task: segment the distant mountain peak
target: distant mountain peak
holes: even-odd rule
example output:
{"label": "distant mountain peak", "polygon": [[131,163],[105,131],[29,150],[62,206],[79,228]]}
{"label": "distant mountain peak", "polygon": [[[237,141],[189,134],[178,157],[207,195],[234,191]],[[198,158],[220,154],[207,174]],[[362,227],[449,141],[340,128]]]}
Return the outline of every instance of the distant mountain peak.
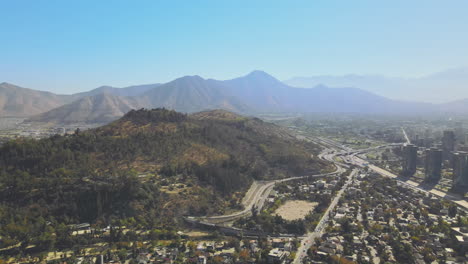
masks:
{"label": "distant mountain peak", "polygon": [[206,81],[205,79],[200,76],[196,75],[189,75],[181,77],[169,82],[168,84],[171,84],[182,87],[188,87],[194,85],[200,85]]}
{"label": "distant mountain peak", "polygon": [[2,82],[0,85],[0,116],[24,117],[42,113],[63,105],[67,102],[67,96],[58,95],[49,92],[34,90],[28,88],[24,88],[7,82]]}
{"label": "distant mountain peak", "polygon": [[460,68],[455,68],[447,69],[447,70],[431,74],[431,75],[426,76],[426,78],[438,78],[451,79],[466,78],[468,75],[468,67],[458,67]]}
{"label": "distant mountain peak", "polygon": [[224,82],[230,82],[235,86],[239,86],[239,82],[241,82],[245,84],[243,85],[251,86],[250,88],[256,87],[255,88],[257,89],[261,87],[265,88],[268,87],[272,87],[285,86],[283,83],[271,75],[263,71],[259,70],[255,70],[246,75],[230,80]]}
{"label": "distant mountain peak", "polygon": [[194,80],[198,81],[202,81],[205,79],[198,75],[186,75],[188,76],[184,76],[176,79],[173,81],[190,81]]}
{"label": "distant mountain peak", "polygon": [[16,85],[11,83],[6,82],[2,82],[1,84],[0,82],[0,86],[7,87],[20,87]]}
{"label": "distant mountain peak", "polygon": [[115,87],[107,85],[103,85],[101,86],[100,86],[96,89],[102,89],[115,88]]}
{"label": "distant mountain peak", "polygon": [[269,74],[264,71],[260,70],[255,70],[244,76],[247,78],[253,78],[260,79],[258,78],[267,79],[272,79],[277,81],[277,79],[273,77],[273,76]]}
{"label": "distant mountain peak", "polygon": [[261,70],[254,70],[247,75],[270,75],[265,72],[266,71]]}
{"label": "distant mountain peak", "polygon": [[32,117],[27,120],[34,122],[43,122],[59,124],[68,124],[81,123],[98,124],[107,123],[120,117],[132,109],[141,108],[140,102],[134,98],[117,96],[109,93],[101,93],[91,96],[87,96],[74,101],[72,103],[61,106],[44,113]]}

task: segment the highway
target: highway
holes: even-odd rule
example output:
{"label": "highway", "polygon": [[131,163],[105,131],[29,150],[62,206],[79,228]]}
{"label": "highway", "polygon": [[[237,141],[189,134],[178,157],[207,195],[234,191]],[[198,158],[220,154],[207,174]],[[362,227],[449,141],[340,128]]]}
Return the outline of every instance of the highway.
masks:
{"label": "highway", "polygon": [[[453,194],[447,193],[434,189],[427,189],[427,187],[419,184],[419,183],[406,179],[400,177],[384,169],[369,163],[369,161],[363,159],[356,156],[356,155],[364,153],[368,151],[390,147],[394,147],[402,145],[401,143],[395,143],[362,150],[349,150],[349,148],[340,145],[340,144],[336,142],[332,145],[327,145],[331,147],[336,147],[342,150],[341,152],[336,152],[336,156],[342,156],[345,162],[351,165],[355,165],[361,167],[367,167],[373,171],[383,176],[393,178],[403,185],[409,188],[414,190],[432,194],[438,197],[452,201],[456,204],[462,209],[466,211],[468,210],[468,201],[464,200],[463,197],[459,197]],[[402,131],[404,135],[406,140],[406,144],[410,143],[410,141],[405,130],[402,127]],[[331,155],[324,155],[323,157],[332,162]],[[328,143],[332,140],[327,140]]]}
{"label": "highway", "polygon": [[[434,189],[427,189],[423,186],[418,183],[408,179],[404,179],[386,170],[374,165],[370,164],[367,167],[373,171],[383,176],[396,179],[399,183],[409,188],[414,190],[432,194],[432,195],[449,200],[453,202],[463,209],[468,211],[468,202],[462,198],[452,194],[442,192],[438,190]],[[362,167],[366,167],[367,161],[356,156],[352,156],[352,160],[353,164]]]}
{"label": "highway", "polygon": [[[383,176],[394,178],[401,184],[414,190],[429,193],[453,201],[463,209],[468,209],[468,202],[453,195],[444,193],[437,190],[426,190],[417,183],[412,181],[404,180],[392,173],[381,168],[371,164],[367,161],[357,156],[366,152],[378,149],[395,147],[403,145],[400,143],[396,143],[365,149],[355,150],[328,139],[322,138],[307,139],[326,147],[319,156],[319,158],[335,163],[336,169],[334,172],[321,174],[295,177],[270,181],[258,182],[249,190],[243,200],[245,209],[228,215],[197,217],[188,217],[199,222],[222,223],[231,222],[241,217],[247,216],[251,214],[252,208],[257,208],[257,210],[261,210],[269,194],[277,183],[309,177],[323,177],[345,172],[345,168],[350,168],[350,166],[356,166],[362,168],[367,167],[373,171]],[[330,213],[336,206],[339,200],[353,178],[360,170],[356,168],[348,176],[346,182],[333,199],[314,231],[305,235],[302,240],[293,263],[297,264],[301,263],[307,254],[307,250],[314,243],[314,239],[323,235],[323,231],[326,226]],[[335,156],[339,156],[343,158],[344,163],[335,161]],[[402,127],[402,129],[408,143],[410,141]]]}
{"label": "highway", "polygon": [[334,175],[341,173],[346,170],[337,164],[335,172],[312,175],[308,175],[288,178],[276,180],[271,181],[255,182],[256,186],[255,186],[248,191],[245,198],[243,200],[248,204],[244,204],[245,209],[231,214],[216,216],[192,217],[190,218],[195,219],[199,219],[200,221],[214,223],[218,224],[222,223],[231,222],[239,218],[250,215],[254,206],[257,210],[261,210],[269,194],[274,187],[276,183],[278,183],[310,177],[318,178],[323,177]]}
{"label": "highway", "polygon": [[407,144],[411,144],[411,142],[406,132],[403,127],[401,128],[405,138]]}
{"label": "highway", "polygon": [[342,195],[351,182],[353,178],[359,171],[358,169],[354,169],[347,178],[347,180],[340,190],[338,192],[323,215],[321,219],[315,228],[314,231],[309,233],[302,239],[301,244],[298,250],[295,258],[293,262],[295,264],[300,264],[304,258],[307,254],[307,250],[313,245],[315,238],[321,237],[326,226],[327,221],[329,220],[330,212],[332,212],[338,203]]}
{"label": "highway", "polygon": [[[385,177],[390,177],[396,179],[401,184],[413,190],[432,194],[445,199],[450,200],[458,205],[464,210],[468,209],[468,202],[460,198],[453,195],[444,193],[437,190],[427,190],[423,188],[416,182],[408,180],[405,181],[393,173],[371,164],[367,161],[356,156],[356,155],[364,153],[368,151],[389,147],[393,147],[401,145],[401,143],[391,144],[367,149],[361,150],[353,150],[336,142],[329,140],[324,140],[321,138],[317,140],[309,139],[310,140],[330,148],[324,151],[319,157],[328,160],[337,164],[337,163],[334,159],[335,156],[341,156],[346,163],[357,166],[362,168],[367,167],[373,171]],[[323,230],[329,217],[329,213],[334,209],[337,203],[354,176],[359,170],[355,168],[348,177],[347,181],[337,194],[317,226],[314,231],[307,234],[303,239],[293,262],[295,264],[300,264],[307,255],[307,250],[313,245],[315,237],[321,237],[323,234]],[[409,145],[410,141],[405,130],[402,128],[406,141]]]}

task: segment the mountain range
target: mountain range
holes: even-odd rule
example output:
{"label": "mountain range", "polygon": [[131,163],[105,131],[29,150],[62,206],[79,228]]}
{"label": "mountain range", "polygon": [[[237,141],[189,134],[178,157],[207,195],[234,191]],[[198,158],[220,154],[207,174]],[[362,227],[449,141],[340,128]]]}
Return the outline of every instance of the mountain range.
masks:
{"label": "mountain range", "polygon": [[263,113],[306,112],[365,113],[390,114],[427,114],[444,112],[455,113],[468,113],[468,100],[460,100],[450,103],[438,104],[397,100],[392,99],[358,88],[349,87],[333,88],[323,85],[316,85],[311,88],[298,88],[287,84],[262,71],[254,71],[244,76],[226,81],[210,79],[205,79],[199,76],[185,76],[163,84],[155,84],[139,85],[122,88],[103,86],[86,92],[69,95],[60,95],[23,88],[7,83],[0,84],[0,116],[13,116],[28,117],[30,121],[62,124],[81,123],[94,123],[98,124],[107,123],[122,116],[131,109],[162,107],[188,113],[214,109],[222,109],[234,112],[253,115]]}
{"label": "mountain range", "polygon": [[49,92],[39,91],[21,87],[7,83],[0,83],[0,116],[5,117],[11,116],[14,117],[24,117],[47,111],[73,101],[74,97],[73,95],[60,95]]}
{"label": "mountain range", "polygon": [[459,100],[462,98],[468,98],[468,68],[455,68],[424,76],[409,78],[393,77],[389,77],[378,75],[359,75],[353,74],[340,76],[324,75],[305,77],[295,77],[285,81],[286,84],[296,87],[308,88],[318,85],[324,85],[332,87],[358,87],[367,91],[383,96],[397,100],[405,100],[408,98],[418,98],[418,101],[437,103],[441,103]]}
{"label": "mountain range", "polygon": [[53,109],[44,113],[29,118],[29,121],[36,122],[48,122],[62,124],[87,123],[97,123],[101,124],[108,123],[123,115],[133,109],[141,108],[142,104],[135,97],[125,97],[112,95],[108,93],[104,93],[91,96],[84,97],[72,102]]}

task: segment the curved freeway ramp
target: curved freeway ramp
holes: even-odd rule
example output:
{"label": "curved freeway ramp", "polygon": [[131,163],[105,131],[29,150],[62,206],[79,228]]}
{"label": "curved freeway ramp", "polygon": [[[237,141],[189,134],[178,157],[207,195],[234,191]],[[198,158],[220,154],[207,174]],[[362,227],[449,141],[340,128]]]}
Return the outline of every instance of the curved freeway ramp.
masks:
{"label": "curved freeway ramp", "polygon": [[217,224],[231,222],[242,217],[251,215],[253,207],[260,211],[263,207],[268,196],[273,189],[276,183],[278,183],[295,180],[301,179],[309,177],[314,177],[318,178],[323,177],[334,175],[341,173],[346,170],[339,166],[336,166],[335,172],[312,175],[301,176],[269,181],[258,181],[254,182],[249,190],[243,200],[244,209],[240,211],[233,213],[225,215],[214,216],[194,217],[189,217],[193,221],[197,220],[201,222],[207,222]]}

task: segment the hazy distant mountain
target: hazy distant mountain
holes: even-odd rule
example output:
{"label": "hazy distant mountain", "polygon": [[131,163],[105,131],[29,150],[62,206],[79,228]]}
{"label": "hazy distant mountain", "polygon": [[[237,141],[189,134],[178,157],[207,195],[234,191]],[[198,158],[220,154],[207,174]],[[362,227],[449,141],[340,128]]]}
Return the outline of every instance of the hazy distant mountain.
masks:
{"label": "hazy distant mountain", "polygon": [[398,114],[405,113],[409,114],[420,113],[431,111],[432,105],[423,103],[408,102],[392,100],[369,92],[358,88],[332,88],[321,85],[310,89],[300,88],[293,88],[296,97],[293,102],[305,112],[334,112],[357,113],[363,113]]}
{"label": "hazy distant mountain", "polygon": [[[25,117],[37,115],[83,98],[102,94],[106,94],[118,96],[137,96],[142,94],[147,91],[160,85],[161,84],[152,84],[131,86],[123,88],[119,88],[107,86],[103,86],[89,91],[70,95],[59,95],[49,92],[33,90],[33,89],[24,88],[8,83],[0,83],[0,117],[6,116],[21,117]],[[66,107],[61,109],[70,110]],[[84,110],[80,109],[80,113]],[[81,116],[81,114],[77,114],[77,116]],[[119,117],[123,114],[116,116]]]}
{"label": "hazy distant mountain", "polygon": [[[221,82],[213,80],[206,80],[198,76],[185,76],[165,84],[159,85],[132,86],[125,88],[117,88],[105,86],[83,93],[74,95],[80,97],[86,94],[92,95],[80,99],[29,119],[29,121],[40,122],[47,122],[60,124],[83,123],[107,123],[122,116],[131,109],[164,107],[168,109],[172,109],[183,112],[194,112],[212,109],[223,109],[238,112],[246,112],[249,108],[240,100],[229,95]],[[136,94],[139,96],[118,96],[113,94]]]}
{"label": "hazy distant mountain", "polygon": [[430,110],[431,106],[427,104],[403,102],[393,100],[356,88],[332,88],[322,85],[318,85],[313,88],[297,88],[286,85],[273,77],[264,72],[259,71],[255,71],[245,76],[223,82],[229,87],[228,89],[231,94],[246,101],[252,108],[258,111],[277,112],[345,112],[368,113],[384,113],[421,112]]}
{"label": "hazy distant mountain", "polygon": [[389,96],[398,92],[400,84],[399,80],[382,76],[374,75],[354,75],[337,76],[326,75],[306,77],[295,77],[285,81],[284,82],[289,85],[295,87],[305,88],[309,88],[314,87],[320,85],[325,85],[331,87],[356,87],[384,96]]}
{"label": "hazy distant mountain", "polygon": [[29,116],[47,111],[60,106],[70,101],[73,97],[65,95],[57,95],[49,92],[39,91],[21,87],[7,83],[0,83],[0,117],[10,116],[21,117]]}
{"label": "hazy distant mountain", "polygon": [[444,103],[461,99],[462,98],[468,98],[468,68],[457,68],[417,78],[392,78],[375,75],[356,75],[334,76],[325,76],[295,77],[284,82],[289,85],[297,87],[309,88],[321,84],[333,87],[357,87],[389,98],[401,100],[406,100],[410,98],[414,101],[423,101],[437,103]]}
{"label": "hazy distant mountain", "polygon": [[121,88],[120,88],[109,86],[102,86],[92,90],[85,92],[74,94],[75,96],[82,97],[92,96],[104,93],[106,93],[118,96],[138,96],[146,92],[151,89],[160,85],[162,85],[157,83],[155,84],[138,85]]}
{"label": "hazy distant mountain", "polygon": [[[323,85],[317,85],[312,88],[298,88],[287,85],[268,74],[261,71],[254,71],[242,77],[224,81],[209,79],[204,79],[199,76],[185,76],[164,84],[143,85],[120,88],[105,86],[83,93],[71,95],[58,95],[26,89],[5,83],[0,85],[0,108],[2,115],[21,116],[26,116],[38,113],[43,113],[30,119],[36,121],[62,123],[106,123],[121,116],[131,109],[144,107],[149,108],[163,107],[183,112],[195,112],[213,109],[223,109],[239,113],[258,114],[258,113],[305,112],[363,113],[384,114],[422,114],[442,112],[468,113],[468,100],[460,100],[443,104],[436,104],[412,102],[392,99],[358,88],[333,88]],[[419,79],[419,82],[433,80],[434,84],[443,79],[462,80],[465,75],[464,71],[451,71]],[[368,78],[356,76],[349,76],[340,80],[345,80],[370,84],[381,82],[388,79],[377,77]],[[408,95],[406,98],[415,98]],[[62,105],[71,101],[68,105]]]}
{"label": "hazy distant mountain", "polygon": [[230,96],[221,81],[203,79],[199,76],[185,76],[152,89],[140,96],[141,99],[147,100],[151,107],[162,107],[183,112],[194,112],[212,109],[223,109],[238,112],[246,112],[250,108],[243,102],[243,98]]}
{"label": "hazy distant mountain", "polygon": [[441,112],[449,113],[466,114],[468,113],[468,99],[464,99],[460,100],[454,101],[451,102],[438,105],[438,110]]}
{"label": "hazy distant mountain", "polygon": [[121,97],[105,93],[79,99],[71,103],[30,118],[28,121],[37,122],[41,122],[61,124],[86,123],[100,124],[109,122],[119,118],[132,109],[138,109],[146,106],[144,103],[133,97]]}
{"label": "hazy distant mountain", "polygon": [[289,87],[272,76],[262,71],[256,71],[252,72],[245,76],[221,82],[227,87],[228,93],[242,100],[258,111],[283,111],[289,109],[293,109],[293,105],[291,105],[291,88]]}

